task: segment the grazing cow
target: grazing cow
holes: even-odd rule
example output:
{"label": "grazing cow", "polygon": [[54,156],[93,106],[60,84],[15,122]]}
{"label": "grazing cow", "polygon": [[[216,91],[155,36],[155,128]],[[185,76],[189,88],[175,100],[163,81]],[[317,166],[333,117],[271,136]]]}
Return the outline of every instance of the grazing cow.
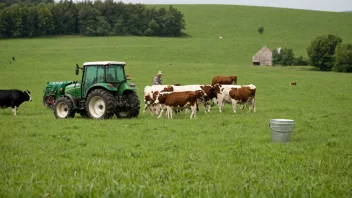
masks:
{"label": "grazing cow", "polygon": [[220,85],[224,84],[228,84],[229,85],[233,84],[237,85],[237,76],[217,76],[212,79],[212,84],[210,85],[214,86],[216,84],[220,84]]}
{"label": "grazing cow", "polygon": [[296,85],[296,82],[291,82],[290,85]]}
{"label": "grazing cow", "polygon": [[256,88],[253,84],[246,86],[242,86],[239,88],[231,88],[229,92],[229,95],[231,99],[234,113],[236,113],[237,102],[238,103],[242,105],[242,111],[244,106],[245,105],[246,103],[249,109],[248,112],[250,112],[253,107],[253,112],[256,112],[256,105],[255,98]]}
{"label": "grazing cow", "polygon": [[5,108],[12,107],[12,111],[15,116],[16,114],[16,112],[19,107],[23,102],[28,101],[32,101],[31,97],[30,96],[30,91],[22,91],[14,89],[10,90],[0,90],[0,106],[1,108]]}
{"label": "grazing cow", "polygon": [[[160,93],[157,97],[157,98],[155,102],[157,104],[162,104],[166,106],[166,107],[168,118],[173,118],[172,114],[174,109],[191,109],[191,113],[190,120],[191,118],[196,116],[197,106],[197,99],[204,97],[204,92],[200,90],[196,90],[198,91],[192,91],[172,92],[168,92]],[[163,107],[158,118],[160,118],[164,110],[164,108]]]}

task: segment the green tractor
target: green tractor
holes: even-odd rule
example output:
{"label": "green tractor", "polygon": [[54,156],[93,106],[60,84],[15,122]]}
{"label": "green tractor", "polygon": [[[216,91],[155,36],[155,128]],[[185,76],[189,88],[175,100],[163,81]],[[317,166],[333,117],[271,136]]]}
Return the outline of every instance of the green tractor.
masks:
{"label": "green tractor", "polygon": [[126,76],[124,68],[125,62],[101,61],[99,62],[85,62],[82,69],[76,63],[76,75],[78,75],[80,70],[82,70],[82,78],[81,82],[75,81],[48,82],[45,91],[44,89],[43,105],[52,107],[56,118],[73,118],[78,112],[82,117],[96,119],[107,119],[112,117],[116,114],[117,118],[131,118],[139,116],[140,102],[135,91],[138,88],[132,83],[128,83],[127,80],[131,80]]}

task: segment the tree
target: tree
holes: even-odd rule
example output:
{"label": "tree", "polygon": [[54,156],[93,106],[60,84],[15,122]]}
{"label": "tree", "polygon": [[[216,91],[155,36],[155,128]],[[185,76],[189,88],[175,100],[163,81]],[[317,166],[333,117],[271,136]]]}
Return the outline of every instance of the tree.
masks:
{"label": "tree", "polygon": [[334,58],[335,50],[336,46],[342,42],[342,40],[340,37],[332,35],[328,34],[330,35],[325,35],[317,37],[316,39],[312,41],[310,46],[307,49],[308,56],[310,61],[311,65],[314,66],[322,71],[329,71],[333,68],[334,62]]}
{"label": "tree", "polygon": [[39,33],[44,36],[52,34],[55,28],[54,23],[53,16],[47,5],[47,4],[42,3],[38,5],[38,25]]}
{"label": "tree", "polygon": [[278,65],[287,66],[294,65],[295,57],[294,59],[294,54],[292,49],[284,48],[279,51],[276,49],[274,50],[273,55],[272,61],[274,65]]}
{"label": "tree", "polygon": [[336,55],[335,53],[336,60],[334,65],[333,70],[339,72],[352,72],[352,44],[339,44],[336,48]]}
{"label": "tree", "polygon": [[23,23],[22,22],[23,17],[22,14],[22,9],[20,5],[18,4],[13,4],[9,7],[5,8],[2,12],[2,29],[4,30],[2,34],[5,37],[19,37],[21,36],[22,28]]}
{"label": "tree", "polygon": [[110,25],[105,18],[106,17],[100,16],[98,18],[97,16],[98,22],[97,26],[96,35],[98,35],[102,36],[109,35],[110,33],[110,29],[111,29]]}
{"label": "tree", "polygon": [[93,8],[91,4],[88,4],[81,8],[81,9],[79,13],[79,19],[80,29],[80,33],[83,35],[88,35],[92,36],[97,35],[97,27],[99,20],[100,13],[99,12],[97,9]]}
{"label": "tree", "polygon": [[259,27],[258,30],[259,33],[262,34],[264,33],[264,27]]}

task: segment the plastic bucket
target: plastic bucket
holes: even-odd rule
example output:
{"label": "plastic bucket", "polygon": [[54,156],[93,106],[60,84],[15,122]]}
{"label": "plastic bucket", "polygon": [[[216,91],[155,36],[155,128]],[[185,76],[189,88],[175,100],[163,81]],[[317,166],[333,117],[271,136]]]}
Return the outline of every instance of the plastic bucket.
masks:
{"label": "plastic bucket", "polygon": [[271,119],[269,125],[270,129],[271,127],[272,134],[272,138],[271,136],[272,142],[279,142],[286,143],[290,141],[294,128],[294,120],[286,119]]}

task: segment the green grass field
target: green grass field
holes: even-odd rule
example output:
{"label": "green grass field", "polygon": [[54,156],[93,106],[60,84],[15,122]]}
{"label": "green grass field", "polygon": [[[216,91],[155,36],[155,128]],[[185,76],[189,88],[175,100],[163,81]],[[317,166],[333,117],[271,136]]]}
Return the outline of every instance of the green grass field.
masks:
{"label": "green grass field", "polygon": [[[21,105],[16,116],[11,115],[11,108],[0,110],[0,197],[185,197],[352,197],[352,161],[351,138],[352,115],[351,74],[315,71],[310,67],[249,67],[252,57],[264,44],[273,49],[280,46],[292,48],[296,55],[306,56],[306,48],[315,37],[322,34],[337,34],[347,43],[352,43],[352,14],[238,6],[193,5],[175,6],[184,13],[187,25],[186,33],[191,37],[183,38],[110,37],[79,37],[73,36],[49,38],[0,40],[0,89],[31,89],[33,102],[26,102]],[[239,84],[254,84],[257,88],[257,113],[232,112],[230,105],[225,105],[224,113],[219,113],[215,105],[207,115],[200,109],[195,119],[189,120],[189,114],[176,114],[172,120],[165,117],[159,120],[147,113],[141,113],[138,118],[129,120],[95,120],[83,119],[78,115],[73,119],[61,120],[55,119],[53,112],[42,105],[43,91],[47,81],[80,80],[74,73],[75,64],[99,60],[127,61],[126,70],[138,88],[138,94],[143,107],[143,87],[151,84],[155,74],[161,69],[165,74],[163,84],[210,84],[213,76],[237,74]],[[272,143],[269,121],[276,118],[294,119],[295,123],[292,139],[288,144]],[[261,36],[257,31],[258,26],[264,26],[265,32]],[[297,81],[297,86],[289,86],[290,81]],[[12,56],[17,60],[9,64]]]}

